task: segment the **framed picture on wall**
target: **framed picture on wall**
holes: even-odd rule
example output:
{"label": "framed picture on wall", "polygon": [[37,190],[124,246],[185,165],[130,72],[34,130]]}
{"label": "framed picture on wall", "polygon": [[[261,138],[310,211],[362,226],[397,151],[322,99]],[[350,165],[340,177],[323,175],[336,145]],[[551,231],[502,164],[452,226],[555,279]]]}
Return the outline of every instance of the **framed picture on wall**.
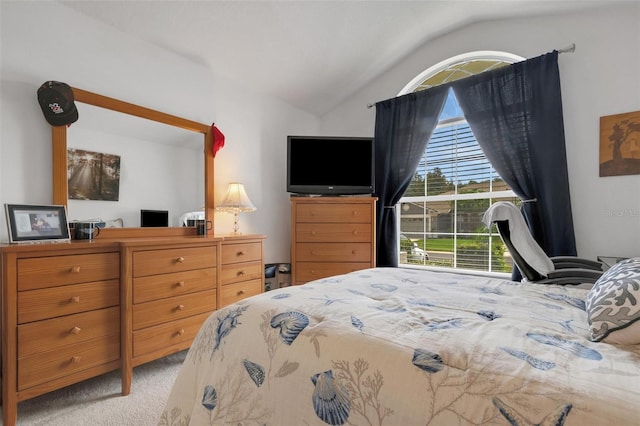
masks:
{"label": "framed picture on wall", "polygon": [[620,114],[605,116],[600,118],[600,177],[640,174],[640,111],[636,111]]}
{"label": "framed picture on wall", "polygon": [[49,241],[70,241],[70,235],[65,206],[61,205],[29,205],[5,204],[5,209],[7,220],[9,239],[11,243],[23,243]]}

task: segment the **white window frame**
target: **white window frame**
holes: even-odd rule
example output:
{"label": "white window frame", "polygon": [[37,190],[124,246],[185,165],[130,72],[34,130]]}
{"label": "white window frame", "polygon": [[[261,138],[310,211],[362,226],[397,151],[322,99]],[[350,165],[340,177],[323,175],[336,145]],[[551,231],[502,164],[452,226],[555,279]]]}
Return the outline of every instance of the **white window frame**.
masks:
{"label": "white window frame", "polygon": [[454,56],[444,60],[430,67],[418,75],[407,84],[403,88],[398,94],[397,96],[405,95],[412,92],[431,76],[452,66],[462,62],[481,60],[496,60],[513,63],[525,60],[526,58],[506,52],[498,51],[475,51]]}

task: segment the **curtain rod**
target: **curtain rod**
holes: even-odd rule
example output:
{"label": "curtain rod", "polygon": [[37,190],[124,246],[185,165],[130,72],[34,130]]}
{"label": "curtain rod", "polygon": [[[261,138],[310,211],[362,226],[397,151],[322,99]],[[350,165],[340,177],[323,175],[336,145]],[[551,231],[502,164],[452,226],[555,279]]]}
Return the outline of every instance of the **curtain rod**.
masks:
{"label": "curtain rod", "polygon": [[572,45],[557,50],[559,54],[564,53],[574,53],[575,51],[576,46],[575,43],[570,44]]}
{"label": "curtain rod", "polygon": [[[576,46],[575,43],[572,43],[572,44],[564,48],[558,49],[557,50],[559,54],[566,53],[574,53],[575,51]],[[376,105],[376,103],[370,103],[368,104],[367,105],[368,110]]]}

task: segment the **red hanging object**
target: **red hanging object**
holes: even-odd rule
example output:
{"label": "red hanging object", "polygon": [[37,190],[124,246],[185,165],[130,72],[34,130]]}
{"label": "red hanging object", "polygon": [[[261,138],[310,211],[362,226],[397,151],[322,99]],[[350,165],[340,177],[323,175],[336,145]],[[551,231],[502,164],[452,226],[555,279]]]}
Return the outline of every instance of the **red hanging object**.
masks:
{"label": "red hanging object", "polygon": [[223,147],[225,142],[225,137],[223,133],[214,125],[216,124],[212,124],[213,138],[213,152],[214,158],[219,149]]}

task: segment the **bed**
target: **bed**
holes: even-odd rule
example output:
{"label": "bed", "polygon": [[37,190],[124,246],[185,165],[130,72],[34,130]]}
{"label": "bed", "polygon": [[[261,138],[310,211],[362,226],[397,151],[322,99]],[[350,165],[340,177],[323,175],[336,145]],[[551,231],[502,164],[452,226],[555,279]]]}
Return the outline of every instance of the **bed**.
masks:
{"label": "bed", "polygon": [[[596,319],[586,312],[589,301],[594,305],[593,289],[513,282],[494,278],[403,268],[373,268],[262,293],[213,313],[203,325],[189,351],[160,418],[159,425],[257,424],[262,425],[509,425],[640,425],[640,345],[593,342]],[[640,258],[635,266],[640,276]]]}

